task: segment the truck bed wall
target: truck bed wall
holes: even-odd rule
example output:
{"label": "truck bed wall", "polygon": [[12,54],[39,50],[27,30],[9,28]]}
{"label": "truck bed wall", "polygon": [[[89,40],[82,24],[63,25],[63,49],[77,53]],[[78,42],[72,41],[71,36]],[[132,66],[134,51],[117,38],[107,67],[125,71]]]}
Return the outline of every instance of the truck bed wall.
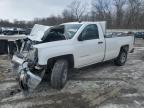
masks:
{"label": "truck bed wall", "polygon": [[125,45],[128,45],[129,47],[129,51],[133,48],[134,38],[133,36],[122,36],[124,37],[119,37],[109,38],[105,38],[106,40],[106,48],[105,57],[104,61],[105,61],[116,58],[118,55],[120,51],[120,48]]}

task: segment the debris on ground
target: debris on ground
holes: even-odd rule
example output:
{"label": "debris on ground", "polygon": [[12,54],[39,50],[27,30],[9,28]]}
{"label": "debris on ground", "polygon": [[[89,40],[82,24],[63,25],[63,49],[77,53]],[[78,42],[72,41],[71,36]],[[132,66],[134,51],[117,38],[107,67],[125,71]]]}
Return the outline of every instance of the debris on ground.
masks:
{"label": "debris on ground", "polygon": [[143,108],[144,106],[144,40],[136,40],[135,51],[128,56],[128,60],[125,66],[119,67],[113,65],[113,62],[110,61],[108,62],[96,64],[82,69],[76,70],[72,70],[69,80],[65,87],[60,91],[52,89],[49,85],[48,81],[44,80],[37,88],[33,93],[25,94],[21,91],[19,87],[15,77],[11,70],[10,62],[7,55],[0,56],[0,108],[28,108],[26,107],[33,108],[98,108]]}

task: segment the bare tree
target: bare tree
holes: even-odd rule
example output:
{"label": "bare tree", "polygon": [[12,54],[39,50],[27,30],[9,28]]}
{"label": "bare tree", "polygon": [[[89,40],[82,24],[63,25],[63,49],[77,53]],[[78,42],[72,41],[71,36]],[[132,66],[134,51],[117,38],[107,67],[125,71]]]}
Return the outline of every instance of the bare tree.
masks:
{"label": "bare tree", "polygon": [[64,22],[70,22],[75,21],[74,15],[72,13],[69,9],[64,9],[62,13],[63,21]]}
{"label": "bare tree", "polygon": [[68,5],[69,12],[72,14],[73,18],[74,16],[77,21],[81,21],[82,19],[82,18],[86,12],[86,8],[87,8],[86,4],[84,4],[79,0],[73,0],[75,1],[71,2],[69,6]]}
{"label": "bare tree", "polygon": [[133,26],[134,28],[138,28],[140,23],[143,23],[138,20],[140,20],[142,15],[144,12],[143,13],[144,9],[143,11],[144,7],[143,9],[144,1],[142,0],[128,0],[128,4],[127,15],[127,24],[129,27]]}
{"label": "bare tree", "polygon": [[111,0],[93,0],[92,5],[92,16],[94,21],[97,20],[105,20],[109,23],[107,24],[110,25],[112,24],[112,20],[111,11],[112,10],[111,7]]}
{"label": "bare tree", "polygon": [[114,5],[116,8],[116,26],[120,26],[119,27],[123,24],[122,20],[123,22],[124,12],[124,8],[126,5],[126,0],[114,0]]}
{"label": "bare tree", "polygon": [[93,0],[91,5],[92,5],[91,11],[89,13],[87,5],[80,0],[74,0],[66,7],[60,15],[52,15],[46,18],[35,18],[34,20],[30,21],[22,21],[14,20],[14,22],[11,22],[7,20],[0,20],[0,26],[3,27],[18,27],[27,28],[31,27],[35,24],[37,23],[40,24],[53,26],[64,22],[81,21],[100,21],[102,20],[107,21],[107,24],[109,28],[126,28],[130,29],[131,28],[135,28],[139,29],[139,28],[143,29],[144,27],[144,0]]}

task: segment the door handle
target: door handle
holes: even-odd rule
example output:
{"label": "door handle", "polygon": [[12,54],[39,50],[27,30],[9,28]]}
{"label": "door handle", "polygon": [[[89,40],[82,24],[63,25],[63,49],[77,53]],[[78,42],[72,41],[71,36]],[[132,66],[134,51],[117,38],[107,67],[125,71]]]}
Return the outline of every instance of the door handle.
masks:
{"label": "door handle", "polygon": [[102,40],[101,42],[98,42],[98,44],[103,44]]}

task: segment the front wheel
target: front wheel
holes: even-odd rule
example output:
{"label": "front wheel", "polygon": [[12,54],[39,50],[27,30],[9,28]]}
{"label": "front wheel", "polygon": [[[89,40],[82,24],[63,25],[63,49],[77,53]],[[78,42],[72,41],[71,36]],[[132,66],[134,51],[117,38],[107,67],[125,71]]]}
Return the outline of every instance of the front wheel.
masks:
{"label": "front wheel", "polygon": [[54,65],[53,70],[52,68],[51,79],[51,86],[55,89],[62,89],[65,85],[67,81],[68,71],[68,61],[64,59],[58,59]]}
{"label": "front wheel", "polygon": [[122,66],[126,63],[127,59],[127,51],[126,51],[122,49],[119,54],[119,55],[114,61],[115,65],[120,66]]}

